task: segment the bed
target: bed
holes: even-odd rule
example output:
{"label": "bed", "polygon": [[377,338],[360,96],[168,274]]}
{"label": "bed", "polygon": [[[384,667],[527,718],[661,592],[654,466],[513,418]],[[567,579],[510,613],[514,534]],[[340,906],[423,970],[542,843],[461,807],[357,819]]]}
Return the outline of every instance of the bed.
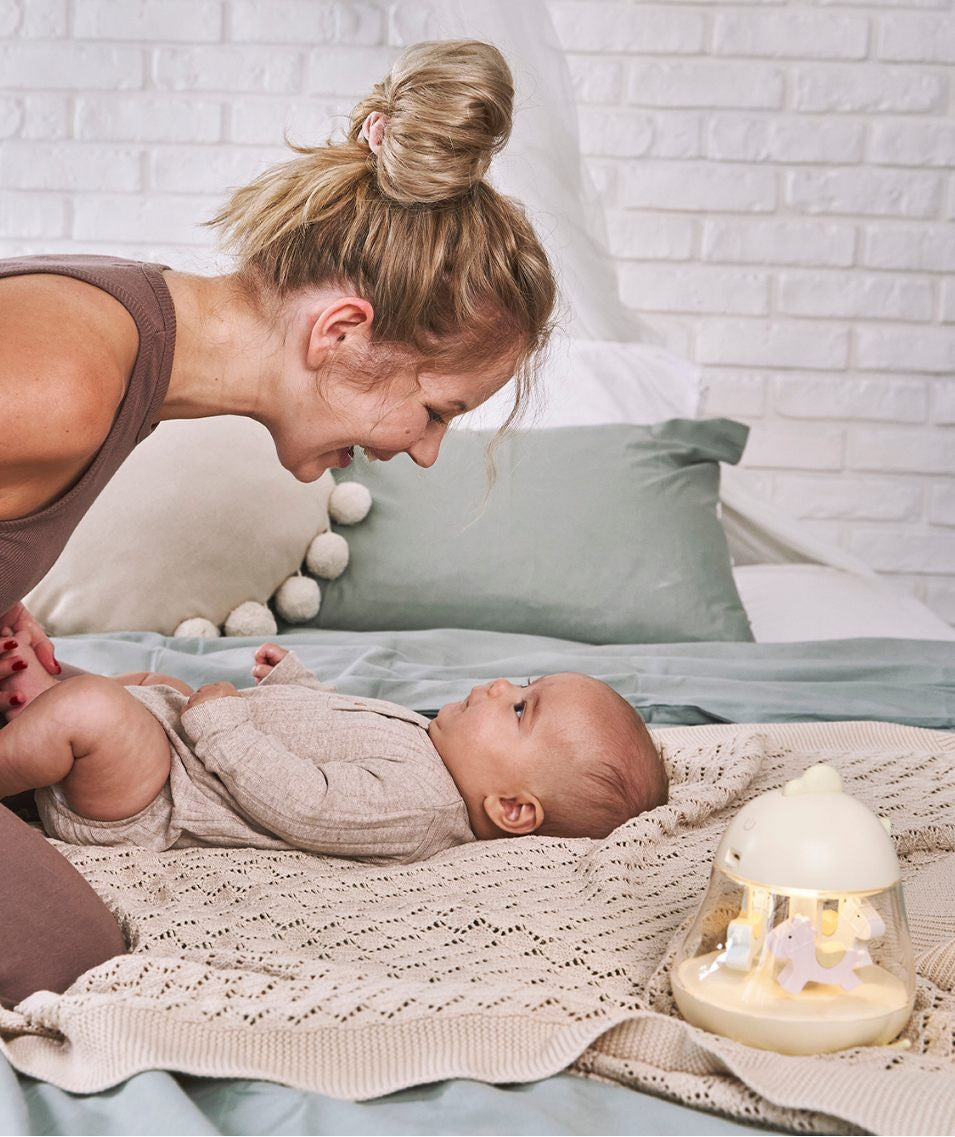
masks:
{"label": "bed", "polygon": [[[751,493],[733,469],[745,446],[745,426],[701,418],[704,380],[694,366],[646,340],[620,302],[599,245],[602,223],[580,169],[567,87],[541,6],[510,6],[506,28],[496,3],[420,5],[416,35],[486,35],[536,76],[546,95],[529,106],[501,177],[506,187],[543,210],[562,266],[570,319],[547,364],[547,401],[516,449],[498,451],[496,488],[484,501],[483,433],[500,421],[501,406],[487,406],[449,440],[445,478],[424,478],[398,461],[383,469],[355,465],[349,476],[370,486],[375,501],[367,521],[346,531],[353,561],[341,578],[322,584],[322,607],[311,627],[283,624],[273,637],[343,692],[393,700],[426,714],[491,678],[576,669],[606,680],[637,707],[661,740],[692,727],[705,740],[733,738],[734,724],[771,724],[766,730],[844,729],[846,724],[894,723],[933,750],[936,769],[955,765],[955,631],[917,601],[894,592],[863,564],[815,539]],[[652,1064],[631,1064],[623,1081],[607,1053],[583,1043],[513,1077],[458,1074],[426,1063],[386,1092],[316,1092],[261,1067],[208,1076],[210,1067],[174,1051],[162,1062],[136,1057],[136,1032],[115,1048],[116,1073],[90,1093],[61,1088],[83,1084],[88,1033],[63,1031],[68,998],[40,998],[28,1008],[32,1033],[19,1035],[15,1017],[2,1020],[0,1131],[12,1133],[715,1133],[907,1131],[892,1112],[820,1107],[811,1096],[763,1090],[745,1061],[696,1050],[677,1091]],[[204,615],[217,625],[238,596],[266,598],[301,561],[306,533],[327,522],[328,485],[305,498],[275,470],[241,495],[236,489],[263,439],[215,433],[215,424],[167,424],[142,446],[114,481],[31,603],[54,631],[60,659],[103,674],[153,670],[177,675],[193,685],[224,678],[244,686],[258,637],[183,638],[171,634],[182,618]],[[905,863],[913,883],[913,919],[926,960],[955,938],[955,905],[922,911],[918,878],[952,865],[955,810],[947,797],[934,834]],[[955,1126],[951,1025],[922,1050],[933,1081],[907,1083],[902,1109],[914,1116],[921,1100],[942,1101],[934,1132]],[[218,468],[222,481],[206,487],[207,509],[172,531],[168,517],[150,519],[141,488],[155,482],[156,465],[186,490]],[[943,968],[921,979],[949,1010]],[[195,562],[205,565],[185,601],[174,597]],[[131,561],[144,584],[140,597],[126,598]],[[173,936],[163,951],[172,962],[191,953]],[[109,857],[81,864],[98,884]],[[278,550],[270,585],[254,573]],[[98,989],[95,979],[81,984],[85,1013]],[[695,879],[682,902],[687,913],[702,885]],[[95,560],[105,541],[115,552],[110,564]],[[469,508],[461,510],[460,489],[470,484]],[[162,610],[142,613],[147,598]],[[673,542],[645,539],[672,532]]]}
{"label": "bed", "polygon": [[[931,1101],[943,1103],[933,1132],[955,1127],[947,971],[936,961],[955,944],[955,897],[920,888],[925,874],[955,870],[955,655],[951,629],[915,600],[895,595],[876,575],[804,540],[798,526],[743,495],[728,504],[721,478],[745,446],[745,426],[690,416],[647,423],[540,424],[498,449],[495,489],[485,498],[485,430],[459,430],[447,442],[445,479],[427,478],[409,463],[355,464],[347,476],[372,489],[372,512],[347,532],[352,563],[338,579],[322,582],[323,604],[311,627],[283,625],[275,638],[343,692],[388,699],[428,714],[500,674],[519,679],[558,670],[578,670],[606,680],[639,709],[663,746],[688,728],[704,741],[754,722],[761,732],[818,731],[796,750],[807,763],[832,751],[827,729],[909,730],[889,745],[905,756],[898,771],[882,762],[852,785],[876,807],[925,761],[934,772],[928,822],[903,808],[893,821],[910,842],[903,851],[914,937],[925,964],[919,1007],[942,1017],[913,1027],[920,1061],[931,1066]],[[414,1048],[423,1064],[389,1073],[384,1084],[360,1080],[390,1065],[383,1057],[351,1056],[357,1083],[311,1082],[314,1074],[244,1054],[225,1075],[185,1042],[162,1054],[123,1014],[158,997],[147,974],[115,983],[108,964],[89,973],[61,998],[40,993],[20,1006],[34,1035],[6,1013],[0,1122],[8,1132],[746,1133],[764,1131],[909,1131],[881,1105],[868,1115],[842,1088],[831,1091],[826,1110],[807,1092],[778,1096],[744,1066],[748,1056],[697,1053],[673,1085],[673,1071],[631,1061],[619,1070],[601,1047],[614,1032],[533,1050],[531,1065],[502,1072],[431,1038]],[[54,631],[62,660],[101,673],[153,670],[179,676],[194,686],[224,677],[244,687],[258,637],[181,638],[168,633],[182,616],[157,547],[188,549],[201,529],[239,531],[258,506],[245,494],[230,504],[230,454],[247,463],[248,448],[235,446],[234,424],[209,421],[155,434],[130,460],[88,516],[57,570],[30,601]],[[210,915],[188,909],[186,898],[203,889],[203,867],[168,854],[115,885],[122,856],[63,849],[113,907],[140,949],[150,936],[142,915],[162,895],[191,927],[229,925],[229,908]],[[178,476],[183,494],[198,476],[191,463],[210,455],[224,482],[209,487],[206,519],[151,516],[141,488],[165,469],[163,503]],[[131,568],[146,581],[143,597],[172,605],[155,630],[124,631],[130,616],[118,613],[125,574]],[[209,943],[196,944],[182,928],[161,932],[160,968],[210,962]],[[451,880],[411,890],[438,899],[457,894],[457,912],[493,921],[494,901]],[[88,1009],[105,998],[120,1016],[106,1073]],[[656,948],[662,965],[676,925],[702,895],[707,866],[702,858]],[[279,517],[298,508],[277,482],[258,478],[264,506]],[[637,345],[615,346],[650,383],[658,357]],[[241,546],[208,567],[202,586],[213,599],[221,592],[221,567],[241,560]],[[61,632],[69,611],[114,630]],[[658,979],[650,1021],[676,1021]],[[492,1012],[483,1029],[503,1055],[511,1045]],[[891,1095],[907,1119],[915,1108],[912,1084]],[[347,955],[353,944],[325,922],[321,935]],[[139,531],[121,521],[126,496],[145,521]],[[125,546],[99,528],[118,520],[129,535]],[[115,546],[112,564],[91,568],[107,539]],[[611,875],[610,897],[619,901],[633,886]],[[663,383],[667,400],[678,398],[672,363]],[[641,903],[634,899],[628,925],[639,936]],[[683,384],[685,407],[693,410],[694,382]],[[455,938],[467,948],[472,935],[466,922]],[[769,552],[801,558],[758,563]],[[406,982],[401,978],[384,995],[393,1001]],[[648,543],[641,536],[663,530],[667,539]],[[228,871],[246,872],[237,852]],[[279,945],[297,924],[285,919]],[[288,556],[302,555],[293,533]]]}
{"label": "bed", "polygon": [[[637,645],[589,645],[546,637],[462,629],[437,629],[428,631],[344,632],[314,630],[285,633],[279,638],[324,678],[334,678],[342,690],[392,699],[427,712],[496,674],[538,674],[555,668],[580,670],[609,679],[663,733],[674,725],[883,719],[946,731],[955,724],[955,654],[945,641],[864,638],[767,644],[727,642]],[[439,1079],[362,1101],[348,1101],[251,1077],[208,1078],[157,1068],[121,1079],[117,1086],[91,1095],[68,1093],[51,1082],[16,1073],[4,1059],[0,1123],[7,1133],[148,1132],[448,1133],[503,1132],[556,1133],[738,1133],[763,1131],[740,1116],[724,1117],[649,1093],[563,1072],[524,1083],[491,1085],[474,1078]],[[177,674],[194,684],[224,676],[245,684],[254,641],[227,638],[188,641],[147,633],[111,633],[59,638],[59,653],[67,661],[96,670],[157,670]],[[799,1115],[798,1130],[833,1132],[834,1120],[810,1111]],[[31,1065],[14,1043],[7,1053],[17,1064]],[[953,1092],[937,1080],[933,1087],[944,1096]]]}

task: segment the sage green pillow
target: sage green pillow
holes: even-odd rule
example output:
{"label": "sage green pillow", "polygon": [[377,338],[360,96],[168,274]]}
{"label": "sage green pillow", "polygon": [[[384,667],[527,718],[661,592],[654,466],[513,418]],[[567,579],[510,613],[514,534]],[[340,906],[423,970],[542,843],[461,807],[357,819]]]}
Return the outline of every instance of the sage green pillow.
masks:
{"label": "sage green pillow", "polygon": [[742,453],[749,428],[727,419],[674,420],[652,425],[608,425],[534,430],[510,435],[495,452],[496,482],[488,493],[485,462],[489,432],[451,431],[434,469],[422,470],[403,457],[386,464],[357,461],[344,477],[365,483],[375,500],[367,520],[347,534],[352,555],[347,573],[323,587],[323,604],[313,626],[329,629],[386,630],[458,627],[535,634],[593,643],[633,643],[753,639],[733,578],[727,543],[717,512],[721,461],[736,464]]}

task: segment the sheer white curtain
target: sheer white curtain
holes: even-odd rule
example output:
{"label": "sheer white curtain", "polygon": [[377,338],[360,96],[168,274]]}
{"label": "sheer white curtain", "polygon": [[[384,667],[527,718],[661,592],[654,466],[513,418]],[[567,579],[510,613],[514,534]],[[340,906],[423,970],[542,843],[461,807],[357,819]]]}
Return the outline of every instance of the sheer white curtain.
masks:
{"label": "sheer white curtain", "polygon": [[564,53],[543,0],[401,0],[392,7],[392,28],[405,44],[423,39],[472,38],[494,43],[504,54],[514,73],[516,93],[514,127],[510,143],[492,165],[488,178],[495,187],[525,204],[558,268],[565,302],[563,326],[573,337],[621,342],[650,339],[650,331],[619,300],[614,267],[606,252],[606,227],[600,200],[581,160],[574,94]]}

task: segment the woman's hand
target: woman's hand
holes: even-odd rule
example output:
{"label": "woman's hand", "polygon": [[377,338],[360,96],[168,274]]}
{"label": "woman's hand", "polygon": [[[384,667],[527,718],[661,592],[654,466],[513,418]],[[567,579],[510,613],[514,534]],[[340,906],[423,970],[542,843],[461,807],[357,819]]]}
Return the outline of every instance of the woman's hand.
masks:
{"label": "woman's hand", "polygon": [[203,702],[226,697],[239,697],[239,692],[231,682],[224,681],[207,684],[202,686],[192,694],[183,708],[182,714]]}
{"label": "woman's hand", "polygon": [[55,659],[53,645],[42,628],[23,603],[19,602],[0,615],[0,628],[8,630],[14,637],[18,634],[25,636],[33,649],[39,662],[50,675],[59,675],[62,669]]}
{"label": "woman's hand", "polygon": [[252,676],[259,682],[267,676],[281,660],[288,654],[288,650],[280,647],[273,643],[265,643],[257,650],[255,656],[255,663],[251,671]]}

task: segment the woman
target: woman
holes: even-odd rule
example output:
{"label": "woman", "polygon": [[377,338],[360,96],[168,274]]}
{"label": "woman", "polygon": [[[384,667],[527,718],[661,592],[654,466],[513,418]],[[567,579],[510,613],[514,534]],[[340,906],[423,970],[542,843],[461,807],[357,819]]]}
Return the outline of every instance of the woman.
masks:
{"label": "woman", "polygon": [[[51,645],[21,601],[51,566],[85,511],[130,451],[165,419],[241,413],[268,427],[281,463],[303,482],[350,463],[356,445],[383,461],[405,452],[422,467],[433,465],[450,421],[515,378],[514,419],[528,396],[534,361],[550,333],[556,289],[548,260],[520,206],[495,192],[482,177],[510,133],[513,87],[507,63],[490,44],[450,41],[410,47],[353,113],[344,143],[309,149],[238,190],[214,221],[238,259],[234,275],[201,278],[150,265],[98,257],[28,258],[0,263],[0,386],[8,428],[0,460],[0,626],[31,633],[46,670],[60,674]],[[116,927],[81,878],[36,834],[0,806],[5,881],[0,896],[0,998],[7,1006],[41,986],[60,990],[83,970],[123,949]],[[16,695],[3,695],[0,713],[14,708]],[[36,904],[37,889],[56,903]]]}

